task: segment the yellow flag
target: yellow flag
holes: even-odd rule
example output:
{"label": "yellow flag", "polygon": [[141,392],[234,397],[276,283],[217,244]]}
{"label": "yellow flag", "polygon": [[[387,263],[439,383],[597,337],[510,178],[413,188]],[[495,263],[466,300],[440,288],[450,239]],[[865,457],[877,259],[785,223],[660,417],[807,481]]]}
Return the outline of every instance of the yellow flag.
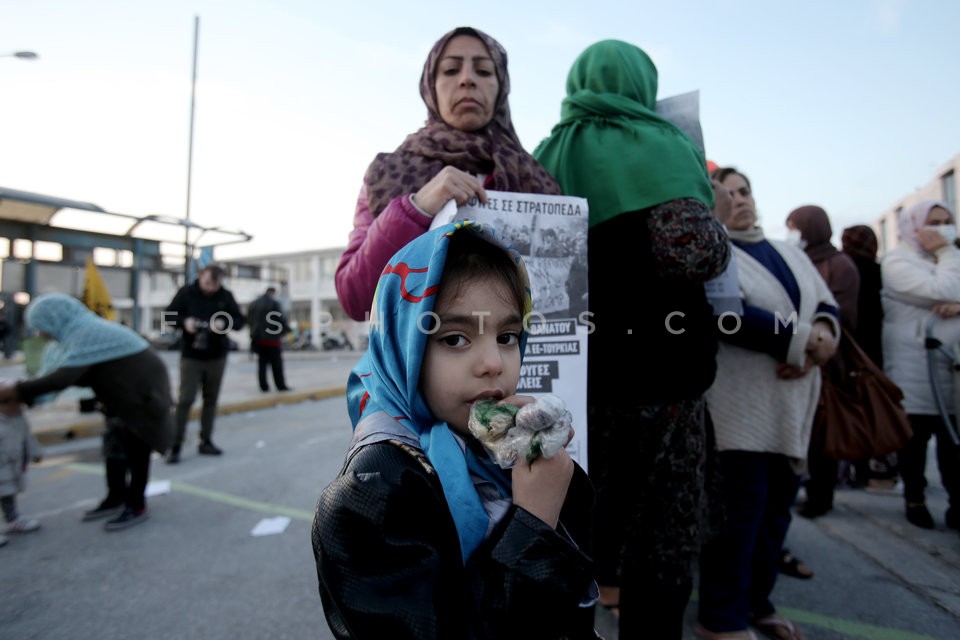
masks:
{"label": "yellow flag", "polygon": [[112,305],[110,294],[97,268],[90,257],[86,259],[86,279],[82,299],[84,304],[98,315],[110,321],[116,320],[116,312]]}

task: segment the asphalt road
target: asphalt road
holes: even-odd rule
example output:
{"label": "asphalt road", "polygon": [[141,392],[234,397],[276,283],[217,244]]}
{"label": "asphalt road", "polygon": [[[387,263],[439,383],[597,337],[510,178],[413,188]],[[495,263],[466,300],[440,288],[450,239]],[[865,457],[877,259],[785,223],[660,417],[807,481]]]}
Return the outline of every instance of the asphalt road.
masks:
{"label": "asphalt road", "polygon": [[[152,467],[151,482],[170,481],[170,493],[149,497],[150,520],[128,530],[107,533],[102,522],[80,523],[81,512],[96,505],[106,492],[98,450],[84,447],[74,453],[49,451],[46,461],[29,471],[29,488],[21,497],[21,511],[42,521],[41,531],[13,538],[0,552],[0,637],[53,640],[102,639],[276,639],[331,638],[322,613],[309,534],[313,511],[319,492],[336,474],[351,434],[342,397],[229,416],[217,421],[217,442],[226,452],[222,458],[198,457],[193,449],[186,449],[182,464],[172,466],[156,459]],[[261,536],[250,535],[260,521],[279,516],[291,519],[283,533]]]}
{"label": "asphalt road", "polygon": [[[80,523],[80,515],[104,496],[105,487],[96,439],[47,448],[47,460],[29,470],[29,489],[20,496],[21,511],[42,521],[41,531],[13,538],[0,552],[0,638],[59,640],[168,639],[331,639],[321,609],[308,534],[318,492],[338,473],[350,434],[342,396],[219,417],[215,439],[227,453],[221,458],[199,457],[189,448],[181,464],[172,467],[159,460],[153,465],[152,487],[170,481],[170,492],[148,498],[151,519],[129,530],[107,533],[99,522]],[[836,510],[816,522],[795,518],[788,545],[817,571],[813,581],[780,578],[774,597],[782,612],[801,624],[808,640],[949,640],[960,638],[960,536],[941,525],[945,498],[933,469],[928,499],[939,528],[923,532],[902,520],[902,497],[846,490],[838,492]],[[279,516],[291,519],[281,534],[253,536],[258,523]],[[617,637],[605,612],[598,614],[598,626],[609,640]],[[687,610],[691,627],[695,616],[696,601]]]}

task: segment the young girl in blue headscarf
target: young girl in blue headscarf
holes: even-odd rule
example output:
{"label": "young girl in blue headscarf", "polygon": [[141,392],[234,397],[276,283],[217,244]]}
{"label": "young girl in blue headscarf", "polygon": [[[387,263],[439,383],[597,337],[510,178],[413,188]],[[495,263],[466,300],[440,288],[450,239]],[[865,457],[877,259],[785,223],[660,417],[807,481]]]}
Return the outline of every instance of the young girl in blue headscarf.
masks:
{"label": "young girl in blue headscarf", "polygon": [[526,336],[524,321],[530,310],[529,286],[520,255],[498,242],[494,229],[470,221],[442,226],[413,240],[390,259],[377,286],[369,349],[353,371],[348,384],[348,408],[355,432],[343,471],[320,495],[313,527],[313,542],[324,612],[335,637],[345,639],[414,638],[418,640],[484,638],[596,638],[592,628],[592,566],[563,525],[575,531],[593,494],[585,475],[564,450],[505,471],[492,462],[467,427],[472,403],[487,398],[521,407],[535,400],[516,394]]}
{"label": "young girl in blue headscarf", "polygon": [[172,434],[170,409],[172,402],[168,372],[164,363],[143,337],[127,327],[101,318],[76,299],[62,294],[46,294],[36,298],[26,309],[26,327],[54,341],[46,348],[40,377],[0,388],[0,401],[14,400],[31,405],[40,397],[73,386],[92,388],[106,420],[103,440],[108,494],[98,506],[82,515],[85,521],[111,518],[104,525],[108,531],[120,530],[145,521],[148,515],[144,493],[148,481],[151,450],[165,453],[169,447]]}

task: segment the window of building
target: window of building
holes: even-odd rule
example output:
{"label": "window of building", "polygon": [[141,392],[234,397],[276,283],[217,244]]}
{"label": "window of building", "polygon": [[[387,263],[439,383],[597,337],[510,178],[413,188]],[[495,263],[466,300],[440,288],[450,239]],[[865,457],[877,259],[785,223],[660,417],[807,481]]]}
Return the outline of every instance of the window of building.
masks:
{"label": "window of building", "polygon": [[[886,251],[887,243],[887,217],[882,217],[879,221],[879,243],[878,252],[881,256]],[[899,209],[898,211],[896,215],[899,215]]]}
{"label": "window of building", "polygon": [[952,170],[941,177],[941,182],[943,197],[944,201],[949,205],[951,210],[955,213],[957,212],[956,185],[955,172]]}
{"label": "window of building", "polygon": [[15,259],[30,259],[32,256],[33,243],[31,241],[24,239],[15,239],[13,243],[13,249],[12,254]]}
{"label": "window of building", "polygon": [[322,258],[322,272],[325,277],[332,277],[335,273],[339,261],[339,257],[334,256]]}
{"label": "window of building", "polygon": [[58,262],[62,261],[63,257],[63,246],[59,243],[43,241],[37,241],[34,247],[36,259]]}
{"label": "window of building", "polygon": [[298,265],[302,270],[300,279],[308,282],[313,280],[313,273],[312,262],[313,262],[311,257],[307,257],[298,261]]}
{"label": "window of building", "polygon": [[93,251],[93,260],[96,265],[101,266],[111,266],[116,265],[118,260],[117,251],[113,249],[100,247],[96,247]]}
{"label": "window of building", "polygon": [[236,271],[236,277],[241,278],[260,279],[260,268],[256,266],[239,264],[235,265]]}

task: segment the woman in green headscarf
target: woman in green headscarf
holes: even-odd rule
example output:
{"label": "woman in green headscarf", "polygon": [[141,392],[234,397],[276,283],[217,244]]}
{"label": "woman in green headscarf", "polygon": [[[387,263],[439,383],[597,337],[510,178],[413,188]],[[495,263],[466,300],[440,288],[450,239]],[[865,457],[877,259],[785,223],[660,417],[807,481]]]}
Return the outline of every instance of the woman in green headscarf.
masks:
{"label": "woman in green headscarf", "polygon": [[644,51],[623,41],[606,40],[588,47],[572,65],[559,123],[533,154],[559,182],[565,194],[587,198],[589,205],[588,268],[590,309],[594,326],[588,342],[588,469],[598,490],[593,553],[607,604],[620,604],[620,637],[681,638],[684,611],[692,589],[692,568],[701,538],[705,513],[705,464],[708,445],[704,393],[714,379],[716,344],[714,319],[704,292],[704,282],[722,273],[730,255],[724,229],[711,215],[713,192],[702,151],[678,128],[655,113],[658,71]]}

